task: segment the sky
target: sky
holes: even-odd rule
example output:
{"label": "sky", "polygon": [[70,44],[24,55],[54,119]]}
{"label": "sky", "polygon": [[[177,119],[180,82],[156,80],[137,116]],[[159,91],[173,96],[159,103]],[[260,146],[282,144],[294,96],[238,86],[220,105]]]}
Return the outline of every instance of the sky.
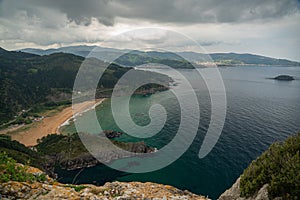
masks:
{"label": "sky", "polygon": [[[0,47],[10,50],[26,48],[56,48],[64,46],[81,45],[102,45],[115,48],[120,48],[120,41],[114,40],[103,42],[124,32],[144,28],[156,28],[179,32],[196,41],[209,53],[222,52],[251,53],[278,58],[284,58],[300,62],[300,0],[294,0],[225,0],[104,0],[0,0]],[[175,39],[173,40],[164,35],[154,31],[146,36],[140,36],[140,41],[150,45],[157,45],[161,47],[174,45],[178,51],[197,51],[194,46]],[[135,38],[126,38],[134,42]]]}

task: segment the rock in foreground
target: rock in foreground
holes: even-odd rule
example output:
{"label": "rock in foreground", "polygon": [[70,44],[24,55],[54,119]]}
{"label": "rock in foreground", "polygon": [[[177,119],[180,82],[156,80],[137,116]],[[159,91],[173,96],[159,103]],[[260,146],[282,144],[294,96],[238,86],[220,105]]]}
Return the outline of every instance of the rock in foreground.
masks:
{"label": "rock in foreground", "polygon": [[243,197],[240,196],[240,178],[238,178],[236,182],[232,185],[232,187],[227,190],[220,196],[218,200],[269,200],[267,187],[269,186],[267,184],[262,187],[256,194],[252,196],[247,198]]}
{"label": "rock in foreground", "polygon": [[187,191],[182,191],[171,186],[147,182],[148,183],[132,182],[127,183],[121,182],[117,182],[107,183],[103,186],[85,185],[70,185],[62,184],[55,182],[52,184],[48,184],[36,182],[34,183],[21,182],[9,181],[9,182],[0,184],[0,190],[3,199],[33,199],[46,200],[51,199],[55,200],[68,199],[96,199],[119,200],[146,199],[168,199],[181,200],[185,199],[206,200],[207,198],[193,194]]}
{"label": "rock in foreground", "polygon": [[68,199],[96,199],[119,200],[144,199],[167,199],[182,200],[184,199],[207,200],[207,198],[193,194],[187,191],[182,191],[171,186],[147,182],[148,183],[132,182],[127,183],[123,182],[117,182],[107,183],[103,186],[85,185],[75,185],[61,184],[57,182],[49,183],[44,183],[36,182],[32,183],[24,182],[9,181],[0,185],[0,191],[3,199],[35,199],[46,200],[51,199],[55,200]]}
{"label": "rock in foreground", "polygon": [[57,200],[65,199],[84,200],[93,199],[120,200],[143,199],[176,199],[180,200],[185,199],[205,200],[205,197],[196,195],[188,191],[182,191],[171,186],[147,182],[148,183],[132,182],[127,183],[123,182],[108,182],[102,186],[97,186],[88,184],[84,185],[80,185],[62,184],[51,178],[42,171],[36,168],[29,166],[17,163],[5,153],[1,152],[0,155],[0,199],[33,199],[46,200],[50,199]]}

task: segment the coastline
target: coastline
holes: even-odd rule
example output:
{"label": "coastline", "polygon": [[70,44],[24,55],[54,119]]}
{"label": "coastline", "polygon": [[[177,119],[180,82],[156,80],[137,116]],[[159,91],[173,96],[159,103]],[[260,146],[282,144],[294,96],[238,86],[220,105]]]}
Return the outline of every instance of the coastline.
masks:
{"label": "coastline", "polygon": [[100,99],[96,99],[95,102],[94,101],[90,101],[82,102],[84,103],[88,102],[93,103],[95,103],[91,105],[86,108],[82,108],[80,104],[82,104],[81,103],[77,104],[74,105],[72,109],[73,109],[73,115],[71,116],[63,122],[58,126],[56,132],[57,134],[61,134],[60,129],[62,127],[70,124],[70,121],[74,120],[77,116],[80,116],[85,113],[91,110],[96,108],[98,106],[104,102],[107,98],[98,98]]}
{"label": "coastline", "polygon": [[12,140],[16,140],[26,146],[33,146],[37,144],[37,140],[41,138],[50,134],[60,134],[59,129],[70,122],[75,117],[92,109],[101,104],[106,98],[102,98],[94,100],[82,102],[65,108],[61,111],[57,113],[52,116],[46,116],[43,120],[39,122],[35,122],[30,128],[22,130],[15,130],[12,132],[8,132],[4,133],[11,136]]}

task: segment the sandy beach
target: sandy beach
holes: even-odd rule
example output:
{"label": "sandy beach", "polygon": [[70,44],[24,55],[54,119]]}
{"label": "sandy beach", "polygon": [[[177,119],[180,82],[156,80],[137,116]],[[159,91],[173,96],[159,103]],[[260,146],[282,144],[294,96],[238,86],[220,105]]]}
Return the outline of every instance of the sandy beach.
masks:
{"label": "sandy beach", "polygon": [[105,99],[98,99],[95,101],[88,101],[80,103],[73,105],[73,109],[72,110],[72,106],[65,108],[61,111],[57,113],[52,116],[47,117],[46,115],[42,121],[38,122],[34,122],[33,126],[30,129],[22,131],[22,130],[16,132],[11,134],[12,140],[16,140],[25,145],[26,146],[33,146],[37,144],[37,139],[39,139],[50,134],[58,134],[60,126],[65,123],[74,116],[94,107],[97,105],[101,104]]}

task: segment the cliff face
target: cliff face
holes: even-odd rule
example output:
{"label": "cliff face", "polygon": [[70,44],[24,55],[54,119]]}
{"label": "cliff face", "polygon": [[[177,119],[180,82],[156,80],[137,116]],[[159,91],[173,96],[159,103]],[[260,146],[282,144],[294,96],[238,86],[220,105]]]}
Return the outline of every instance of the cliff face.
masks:
{"label": "cliff face", "polygon": [[269,200],[267,188],[269,186],[266,184],[254,195],[250,197],[246,198],[240,196],[240,178],[238,178],[236,182],[232,185],[232,187],[225,191],[219,198],[219,200]]}
{"label": "cliff face", "polygon": [[[25,182],[9,181],[0,184],[0,194],[2,195],[2,199],[37,199],[42,200],[55,199],[59,200],[64,199],[96,199],[119,200],[144,199],[170,199],[179,200],[185,199],[206,200],[207,198],[193,194],[188,191],[182,191],[171,186],[147,182],[148,183],[132,182],[127,183],[117,182],[107,183],[103,186],[85,185],[77,185],[61,184],[46,176],[46,180],[39,182]],[[35,174],[44,174],[41,170],[31,167],[26,171]]]}
{"label": "cliff face", "polygon": [[260,156],[255,160],[251,162],[240,177],[232,187],[224,192],[219,198],[221,200],[257,200],[280,199],[299,199],[300,195],[299,185],[300,181],[300,132],[298,134],[290,137],[285,141],[281,143],[274,143]]}

